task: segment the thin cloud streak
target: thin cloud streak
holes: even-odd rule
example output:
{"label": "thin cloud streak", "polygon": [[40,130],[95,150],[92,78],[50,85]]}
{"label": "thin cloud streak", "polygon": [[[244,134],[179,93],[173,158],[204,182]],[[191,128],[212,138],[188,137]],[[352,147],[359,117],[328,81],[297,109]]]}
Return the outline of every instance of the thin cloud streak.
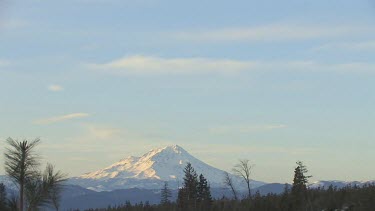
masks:
{"label": "thin cloud streak", "polygon": [[319,46],[312,49],[312,51],[325,51],[327,50],[332,51],[330,50],[337,51],[338,49],[345,50],[356,51],[360,51],[375,50],[375,40],[370,40],[372,41],[356,42],[348,42],[334,43],[330,43]]}
{"label": "thin cloud streak", "polygon": [[61,122],[74,119],[84,118],[90,116],[90,114],[86,113],[73,113],[71,114],[70,114],[59,116],[43,119],[37,120],[33,123],[38,124],[51,124],[59,122]]}
{"label": "thin cloud streak", "polygon": [[287,128],[287,125],[283,124],[267,124],[263,125],[247,125],[227,126],[220,126],[214,127],[209,129],[210,133],[216,134],[235,133],[247,133],[260,132],[271,131],[271,130]]}
{"label": "thin cloud streak", "polygon": [[245,61],[240,60],[228,59],[196,58],[166,58],[147,56],[130,56],[108,62],[109,63],[97,64],[93,63],[88,65],[89,69],[109,74],[122,76],[137,75],[185,75],[190,74],[194,75],[201,74],[224,74],[228,75],[237,74],[242,72],[261,71],[277,71],[322,72],[350,73],[373,73],[375,69],[375,63],[366,63],[354,62],[333,64],[327,63],[321,63],[309,60],[293,61],[253,61],[249,60]]}
{"label": "thin cloud streak", "polygon": [[208,146],[203,149],[197,149],[193,147],[192,148],[191,152],[197,154],[204,154],[202,155],[211,154],[229,154],[252,153],[272,153],[270,154],[278,153],[285,154],[298,155],[302,155],[311,154],[319,152],[319,150],[315,148],[301,147],[292,147],[270,146],[257,146],[245,147],[241,146],[225,145],[211,145],[213,146]]}
{"label": "thin cloud streak", "polygon": [[271,42],[276,41],[287,41],[302,40],[333,37],[353,35],[374,32],[373,27],[361,26],[323,26],[300,24],[270,24],[272,25],[267,25],[252,27],[224,28],[220,29],[179,32],[172,33],[172,37],[176,39],[199,42],[226,42],[224,41],[237,42],[248,41],[252,42],[259,41]]}
{"label": "thin cloud streak", "polygon": [[148,74],[146,75],[169,74],[190,74],[213,73],[230,73],[237,72],[257,66],[255,62],[241,61],[237,60],[223,59],[197,58],[166,58],[147,56],[129,56],[103,64],[90,64],[89,67],[93,69],[101,70],[109,73],[121,75],[141,75]]}
{"label": "thin cloud streak", "polygon": [[61,86],[56,84],[53,84],[48,86],[48,90],[55,92],[63,91],[65,89]]}

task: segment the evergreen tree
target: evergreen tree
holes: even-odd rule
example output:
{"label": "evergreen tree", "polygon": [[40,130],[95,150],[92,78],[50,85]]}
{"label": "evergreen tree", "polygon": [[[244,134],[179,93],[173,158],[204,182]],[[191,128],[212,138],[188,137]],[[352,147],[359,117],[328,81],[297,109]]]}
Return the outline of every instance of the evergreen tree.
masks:
{"label": "evergreen tree", "polygon": [[9,207],[15,207],[13,202],[18,202],[18,211],[24,211],[27,207],[27,210],[36,210],[40,207],[51,203],[57,211],[59,207],[60,194],[62,190],[63,183],[66,179],[64,174],[59,171],[56,172],[51,164],[47,164],[46,170],[43,173],[37,170],[40,164],[38,155],[34,151],[35,147],[39,144],[40,140],[36,139],[33,141],[19,141],[8,138],[7,141],[8,146],[5,153],[5,170],[8,176],[18,185],[19,191],[19,196],[17,200],[13,200],[9,203]]}
{"label": "evergreen tree", "polygon": [[307,176],[308,171],[301,161],[297,161],[299,162],[296,162],[297,166],[294,171],[294,175],[293,184],[291,192],[293,199],[294,203],[293,204],[295,209],[299,210],[303,207],[306,207],[307,199],[307,187],[308,179],[312,176]]}
{"label": "evergreen tree", "polygon": [[145,201],[145,203],[143,207],[144,207],[144,210],[150,210],[151,208],[150,202],[149,201]]}
{"label": "evergreen tree", "polygon": [[187,209],[186,193],[185,189],[186,188],[182,187],[181,188],[180,187],[178,191],[177,204],[178,208],[183,209],[181,210]]}
{"label": "evergreen tree", "polygon": [[201,174],[200,173],[199,180],[199,181],[197,189],[198,191],[197,195],[197,199],[200,203],[202,205],[207,209],[211,204],[212,200],[210,189],[210,186],[209,186],[207,181],[203,175]]}
{"label": "evergreen tree", "polygon": [[291,210],[290,197],[289,198],[290,192],[290,190],[287,183],[286,183],[284,187],[284,190],[282,194],[281,193],[280,209],[283,211],[287,211]]}
{"label": "evergreen tree", "polygon": [[191,164],[192,163],[187,163],[187,164],[184,170],[183,187],[179,190],[178,194],[179,193],[178,197],[179,207],[183,209],[194,209],[197,207],[197,203],[198,183],[198,178],[197,174]]}
{"label": "evergreen tree", "polygon": [[127,200],[125,203],[125,207],[126,209],[130,209],[132,206],[130,202],[130,201]]}
{"label": "evergreen tree", "polygon": [[168,187],[168,182],[165,182],[164,185],[163,189],[161,191],[161,203],[162,205],[166,205],[170,203],[170,200],[169,199],[172,195],[171,191]]}
{"label": "evergreen tree", "polygon": [[35,169],[39,166],[39,161],[37,156],[34,152],[34,148],[37,146],[40,141],[39,139],[34,139],[36,140],[30,142],[26,140],[22,141],[23,142],[19,141],[8,138],[7,141],[9,148],[6,148],[6,152],[4,153],[5,157],[5,170],[8,176],[18,185],[19,189],[19,210],[22,211],[24,210],[24,202],[25,188],[26,182],[29,178],[34,177],[36,173]]}

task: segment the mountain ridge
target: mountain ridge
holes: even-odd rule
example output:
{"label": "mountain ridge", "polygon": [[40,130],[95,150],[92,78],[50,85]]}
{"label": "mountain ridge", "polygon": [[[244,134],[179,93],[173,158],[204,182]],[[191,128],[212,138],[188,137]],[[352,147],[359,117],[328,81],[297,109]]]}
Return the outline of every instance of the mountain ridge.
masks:
{"label": "mountain ridge", "polygon": [[[109,166],[102,169],[84,174],[80,176],[71,178],[70,181],[73,184],[82,186],[96,191],[132,188],[159,189],[165,180],[170,183],[170,187],[178,188],[181,184],[184,176],[183,170],[187,163],[191,163],[197,174],[203,174],[209,182],[212,187],[223,187],[223,180],[225,171],[213,167],[194,157],[181,147],[177,145],[170,145],[151,150],[139,157],[135,156],[129,156]],[[232,175],[234,181],[239,187],[243,187],[241,184],[242,180],[239,176]],[[261,186],[266,183],[254,180],[250,183],[253,188]]]}

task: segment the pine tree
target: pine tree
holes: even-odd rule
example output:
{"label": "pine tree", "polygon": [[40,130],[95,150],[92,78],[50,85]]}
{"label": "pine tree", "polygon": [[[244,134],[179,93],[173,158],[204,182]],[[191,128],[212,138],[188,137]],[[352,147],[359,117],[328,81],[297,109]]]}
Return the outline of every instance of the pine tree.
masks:
{"label": "pine tree", "polygon": [[178,208],[183,209],[181,210],[187,209],[186,193],[185,189],[186,188],[182,187],[181,188],[180,187],[178,191],[177,204]]}
{"label": "pine tree", "polygon": [[168,187],[168,182],[165,182],[164,185],[163,189],[161,191],[161,203],[162,205],[166,205],[170,203],[169,197],[170,198],[172,196],[171,191]]}
{"label": "pine tree", "polygon": [[12,138],[8,138],[6,141],[8,145],[4,154],[5,158],[5,170],[8,176],[18,185],[19,189],[19,210],[24,211],[24,204],[25,200],[24,200],[26,180],[31,177],[35,176],[36,172],[35,169],[40,165],[38,157],[34,152],[34,148],[39,144],[40,140],[36,139],[30,142],[26,140],[22,141],[14,140]]}
{"label": "pine tree", "polygon": [[191,164],[192,163],[187,163],[187,164],[184,170],[183,187],[179,190],[178,201],[178,206],[183,209],[195,209],[197,205],[198,182],[198,178],[197,174]]}
{"label": "pine tree", "polygon": [[132,206],[130,202],[130,201],[127,200],[125,203],[125,207],[126,209],[130,209]]}
{"label": "pine tree", "polygon": [[212,200],[210,188],[207,181],[203,175],[201,174],[200,173],[199,180],[199,181],[197,189],[198,190],[197,195],[197,199],[201,206],[202,207],[206,210],[211,206]]}
{"label": "pine tree", "polygon": [[308,171],[301,161],[297,161],[299,162],[296,162],[297,166],[295,169],[294,174],[293,184],[291,192],[292,196],[293,196],[294,202],[293,204],[295,209],[300,209],[306,205],[307,199],[307,187],[308,179],[312,176],[307,176]]}
{"label": "pine tree", "polygon": [[280,204],[281,202],[281,207],[280,207],[282,211],[287,211],[291,210],[291,206],[289,197],[290,193],[290,190],[287,183],[286,183],[284,187],[284,190],[282,194],[281,195]]}

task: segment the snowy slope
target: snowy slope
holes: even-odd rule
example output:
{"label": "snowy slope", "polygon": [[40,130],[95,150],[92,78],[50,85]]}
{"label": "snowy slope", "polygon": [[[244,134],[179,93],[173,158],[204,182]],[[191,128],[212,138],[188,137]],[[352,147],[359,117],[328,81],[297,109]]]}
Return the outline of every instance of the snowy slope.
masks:
{"label": "snowy slope", "polygon": [[[212,187],[223,187],[223,182],[224,171],[215,168],[195,158],[178,145],[174,145],[165,147],[154,149],[140,157],[134,157],[132,156],[122,160],[104,169],[82,175],[71,179],[70,182],[96,191],[109,190],[128,188],[135,188],[158,189],[161,187],[164,181],[168,181],[171,188],[176,188],[182,183],[183,175],[183,169],[189,161],[198,174],[203,174],[208,180]],[[264,184],[263,182],[253,181],[252,184],[253,187],[258,187]],[[241,187],[240,182],[240,178],[234,177],[237,184]]]}
{"label": "snowy slope", "polygon": [[7,189],[10,190],[15,191],[13,190],[18,190],[17,185],[12,181],[10,177],[4,175],[0,175],[0,183],[4,184]]}
{"label": "snowy slope", "polygon": [[362,187],[360,186],[366,185],[375,184],[375,180],[365,181],[348,181],[330,180],[322,180],[314,182],[310,184],[309,183],[309,188],[325,188],[325,189],[331,186],[338,188],[342,188],[348,186],[357,186]]}

